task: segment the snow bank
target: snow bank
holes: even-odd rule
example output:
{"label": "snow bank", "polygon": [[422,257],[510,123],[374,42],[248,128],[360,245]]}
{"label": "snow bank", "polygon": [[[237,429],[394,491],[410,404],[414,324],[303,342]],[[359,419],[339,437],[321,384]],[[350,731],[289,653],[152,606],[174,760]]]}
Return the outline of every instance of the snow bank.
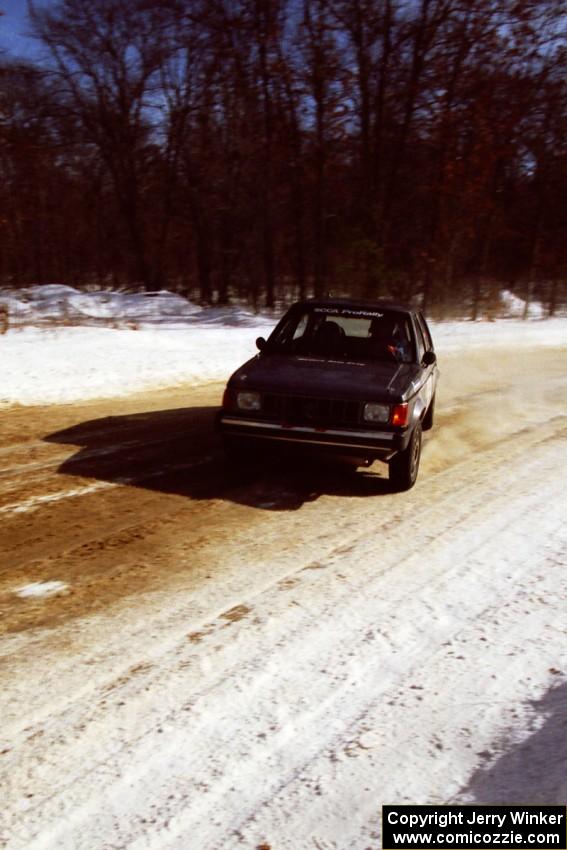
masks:
{"label": "snow bank", "polygon": [[[505,317],[516,318],[523,318],[525,309],[526,302],[509,290],[504,290],[500,295],[500,300]],[[527,314],[529,318],[537,319],[541,319],[545,317],[545,312],[541,302],[533,302],[529,304]]]}
{"label": "snow bank", "polygon": [[119,396],[142,390],[179,385],[191,385],[222,379],[256,351],[255,338],[270,332],[275,320],[257,316],[241,308],[203,308],[169,292],[136,294],[100,291],[85,294],[63,284],[23,288],[15,292],[0,292],[0,303],[8,307],[10,330],[0,337],[0,350],[3,372],[0,388],[0,406],[15,403],[25,404],[66,403],[82,399]]}
{"label": "snow bank", "polygon": [[190,302],[186,298],[167,291],[136,293],[127,293],[112,291],[81,292],[66,285],[53,284],[27,287],[14,291],[0,290],[0,305],[7,307],[11,327],[63,324],[68,325],[92,325],[109,324],[114,327],[124,326],[131,329],[134,324],[161,326],[182,326],[194,323],[208,325],[227,324],[233,326],[252,326],[257,323],[257,317],[244,309],[224,307],[204,308]]}

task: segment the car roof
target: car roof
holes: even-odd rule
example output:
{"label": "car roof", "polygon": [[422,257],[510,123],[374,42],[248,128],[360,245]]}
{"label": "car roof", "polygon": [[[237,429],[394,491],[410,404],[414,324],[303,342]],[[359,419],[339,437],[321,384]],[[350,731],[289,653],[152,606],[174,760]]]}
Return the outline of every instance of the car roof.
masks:
{"label": "car roof", "polygon": [[308,309],[313,308],[342,308],[366,310],[388,310],[409,313],[413,313],[417,312],[414,308],[398,303],[387,300],[374,300],[343,298],[315,298],[311,299],[305,299],[294,304],[293,308],[299,307]]}

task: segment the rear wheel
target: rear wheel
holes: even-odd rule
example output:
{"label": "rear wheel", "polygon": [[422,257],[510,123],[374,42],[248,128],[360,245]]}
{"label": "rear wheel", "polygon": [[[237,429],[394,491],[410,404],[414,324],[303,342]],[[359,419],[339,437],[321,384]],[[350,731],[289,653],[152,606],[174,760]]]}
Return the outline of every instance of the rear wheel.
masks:
{"label": "rear wheel", "polygon": [[417,478],[421,453],[422,435],[422,427],[419,421],[414,428],[407,447],[392,458],[389,463],[389,479],[392,489],[399,492],[408,490],[412,488]]}

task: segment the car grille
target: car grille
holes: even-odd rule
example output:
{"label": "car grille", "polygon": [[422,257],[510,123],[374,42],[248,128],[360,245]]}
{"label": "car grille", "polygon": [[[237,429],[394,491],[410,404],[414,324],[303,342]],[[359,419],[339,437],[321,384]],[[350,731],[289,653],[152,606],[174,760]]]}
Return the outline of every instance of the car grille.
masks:
{"label": "car grille", "polygon": [[266,416],[282,422],[297,425],[328,426],[355,426],[360,424],[360,403],[356,401],[350,401],[272,394],[264,394],[263,399],[263,411]]}

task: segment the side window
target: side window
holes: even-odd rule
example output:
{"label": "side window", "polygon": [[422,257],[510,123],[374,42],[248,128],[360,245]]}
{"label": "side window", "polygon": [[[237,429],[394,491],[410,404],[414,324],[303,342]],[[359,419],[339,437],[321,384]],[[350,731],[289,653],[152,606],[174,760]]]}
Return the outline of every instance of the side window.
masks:
{"label": "side window", "polygon": [[402,344],[402,354],[401,358],[403,362],[411,362],[414,360],[413,343],[413,336],[411,332],[411,324],[409,319],[407,319],[401,324]]}
{"label": "side window", "polygon": [[282,319],[282,323],[274,329],[273,333],[270,338],[270,344],[277,346],[286,345],[297,336],[297,326],[303,324],[305,316],[298,317],[297,313],[292,314]]}
{"label": "side window", "polygon": [[427,348],[423,333],[421,325],[416,316],[415,325],[416,334],[417,350],[417,359],[420,363]]}
{"label": "side window", "polygon": [[298,323],[293,336],[294,340],[304,335],[307,326],[308,320],[308,314],[304,313]]}
{"label": "side window", "polygon": [[422,314],[420,312],[417,316],[418,322],[423,334],[425,345],[426,350],[433,350],[433,344],[430,332],[426,322]]}

